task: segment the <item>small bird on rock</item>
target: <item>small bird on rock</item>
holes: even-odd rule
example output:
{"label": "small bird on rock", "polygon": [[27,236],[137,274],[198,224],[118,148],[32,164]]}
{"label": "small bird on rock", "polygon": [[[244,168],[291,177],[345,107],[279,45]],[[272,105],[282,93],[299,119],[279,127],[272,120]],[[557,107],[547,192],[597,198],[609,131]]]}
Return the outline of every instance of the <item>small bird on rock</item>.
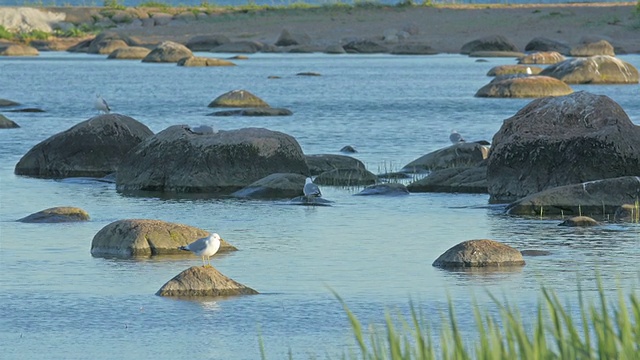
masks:
{"label": "small bird on rock", "polygon": [[202,256],[203,266],[207,266],[205,263],[204,258],[207,257],[208,261],[208,266],[211,267],[210,257],[214,255],[219,249],[221,245],[220,237],[218,233],[214,233],[206,237],[201,238],[185,246],[178,247],[181,250],[190,251],[194,253],[199,256]]}

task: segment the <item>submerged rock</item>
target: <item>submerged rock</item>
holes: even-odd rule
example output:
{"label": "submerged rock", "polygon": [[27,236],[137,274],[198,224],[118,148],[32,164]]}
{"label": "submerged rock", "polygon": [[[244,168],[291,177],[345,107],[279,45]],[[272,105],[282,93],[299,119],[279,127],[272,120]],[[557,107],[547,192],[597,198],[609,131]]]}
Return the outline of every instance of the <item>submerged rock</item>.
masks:
{"label": "submerged rock", "polygon": [[289,200],[288,204],[291,205],[316,206],[330,206],[334,202],[320,197],[315,197],[299,196]]}
{"label": "submerged rock", "polygon": [[225,107],[248,108],[252,108],[271,107],[267,103],[258,97],[248,91],[244,90],[234,90],[223,94],[214,99],[207,107]]}
{"label": "submerged rock", "polygon": [[147,63],[176,63],[182,59],[186,57],[192,57],[193,55],[192,51],[185,46],[181,44],[175,42],[169,41],[164,41],[155,48],[146,56],[142,60],[142,62]]}
{"label": "submerged rock", "polygon": [[160,296],[175,297],[221,297],[241,295],[249,295],[258,294],[258,292],[225,276],[213,267],[204,267],[194,266],[185,270],[167,282],[157,291],[156,295]]}
{"label": "submerged rock", "polygon": [[315,176],[327,171],[330,171],[336,169],[365,169],[365,165],[358,159],[345,155],[323,154],[313,154],[309,155],[305,155],[305,159],[309,167],[310,175]]}
{"label": "submerged rock", "polygon": [[90,218],[88,213],[83,209],[75,207],[55,207],[43,210],[18,220],[19,222],[32,223],[50,223],[75,222],[88,221]]}
{"label": "submerged rock", "polygon": [[282,173],[276,173],[270,175],[255,182],[246,187],[231,194],[232,197],[247,198],[291,198],[301,195],[305,182],[306,176],[300,174]]}
{"label": "submerged rock", "polygon": [[577,216],[568,219],[557,225],[559,226],[576,227],[587,227],[600,225],[597,221],[590,217],[584,216]]}
{"label": "submerged rock", "polygon": [[385,183],[383,184],[377,184],[368,186],[360,192],[354,195],[366,196],[364,195],[384,195],[388,196],[409,195],[409,191],[405,185],[400,183]]}
{"label": "submerged rock", "polygon": [[426,154],[404,166],[400,171],[411,173],[418,173],[447,168],[472,166],[478,164],[488,157],[489,151],[489,147],[473,142],[461,142]]}
{"label": "submerged rock", "polygon": [[555,78],[547,76],[529,76],[525,77],[510,78],[497,81],[493,81],[478,90],[474,96],[478,97],[509,98],[524,98],[554,96],[561,96],[570,94],[574,91],[565,83]]}
{"label": "submerged rock", "polygon": [[640,78],[638,70],[631,64],[613,56],[602,55],[568,59],[550,66],[542,71],[539,75],[542,75],[554,77],[568,84],[637,84]]}
{"label": "submerged rock", "polygon": [[419,192],[434,192],[457,193],[487,193],[488,191],[486,176],[486,163],[476,166],[467,166],[435,170],[429,173],[429,175],[408,185],[407,187],[409,191],[414,193]]}
{"label": "submerged rock", "polygon": [[364,168],[358,168],[354,169],[336,169],[324,172],[319,175],[314,179],[314,183],[319,185],[340,186],[351,186],[370,185],[376,183],[377,179],[377,176]]}
{"label": "submerged rock", "polygon": [[4,115],[0,114],[0,129],[17,128],[21,127],[18,124],[11,120],[5,117]]}
{"label": "submerged rock", "polygon": [[471,240],[460,243],[448,250],[435,260],[432,265],[436,267],[447,268],[486,267],[523,266],[525,262],[520,251],[505,244],[493,240],[483,239],[478,240]]}

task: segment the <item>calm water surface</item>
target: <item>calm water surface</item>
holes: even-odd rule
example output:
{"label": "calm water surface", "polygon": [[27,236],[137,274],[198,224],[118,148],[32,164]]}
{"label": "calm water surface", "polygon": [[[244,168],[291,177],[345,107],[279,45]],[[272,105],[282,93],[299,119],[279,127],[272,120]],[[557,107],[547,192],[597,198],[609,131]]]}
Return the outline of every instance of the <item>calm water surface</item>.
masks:
{"label": "calm water surface", "polygon": [[[589,298],[594,297],[596,269],[601,273],[606,291],[639,292],[640,227],[632,224],[612,225],[589,229],[560,228],[555,221],[506,217],[501,206],[488,206],[488,195],[448,194],[415,194],[397,198],[351,196],[359,189],[322,188],[325,197],[336,202],[332,207],[315,208],[282,206],[276,202],[203,199],[165,199],[122,196],[112,184],[34,179],[13,175],[15,164],[33,145],[96,114],[92,107],[95,92],[104,95],[114,111],[138,119],[156,132],[176,124],[207,124],[219,129],[263,127],[293,135],[307,154],[334,153],[344,145],[352,145],[360,151],[356,154],[374,173],[398,169],[417,157],[448,145],[448,133],[455,128],[469,140],[490,139],[504,121],[531,100],[474,98],[473,94],[491,79],[484,74],[493,66],[514,63],[513,59],[491,59],[485,64],[457,54],[422,57],[381,55],[258,54],[232,68],[186,68],[165,64],[143,64],[137,61],[106,61],[103,56],[44,52],[35,59],[0,58],[0,97],[47,110],[43,113],[4,113],[23,127],[0,132],[0,341],[5,359],[89,358],[252,359],[260,357],[259,336],[263,338],[268,359],[281,359],[291,352],[296,359],[336,357],[356,350],[345,313],[331,291],[337,291],[364,323],[382,324],[385,311],[406,314],[412,300],[438,328],[450,297],[465,329],[473,324],[470,305],[475,300],[487,311],[497,311],[487,295],[488,291],[519,306],[526,320],[534,315],[541,284],[555,289],[572,307],[576,302],[578,280]],[[175,274],[201,261],[196,256],[134,260],[93,258],[90,254],[91,238],[110,222],[129,218],[148,218],[188,224],[217,232],[241,251],[214,258],[214,266],[232,278],[259,291],[261,295],[215,300],[191,301],[160,298],[153,294]],[[522,269],[493,273],[464,273],[439,270],[430,266],[437,256],[459,242],[479,238],[497,239],[519,249],[550,250],[551,256],[529,258]],[[221,93],[240,88],[251,91],[273,106],[292,109],[294,116],[266,118],[210,117],[207,104]],[[92,221],[75,224],[22,224],[14,220],[51,206],[78,206],[88,211]],[[636,125],[640,122],[639,86],[573,86],[574,90],[584,90],[609,96],[622,106]],[[640,55],[619,56],[640,68]],[[320,77],[294,76],[301,71],[320,72]]]}

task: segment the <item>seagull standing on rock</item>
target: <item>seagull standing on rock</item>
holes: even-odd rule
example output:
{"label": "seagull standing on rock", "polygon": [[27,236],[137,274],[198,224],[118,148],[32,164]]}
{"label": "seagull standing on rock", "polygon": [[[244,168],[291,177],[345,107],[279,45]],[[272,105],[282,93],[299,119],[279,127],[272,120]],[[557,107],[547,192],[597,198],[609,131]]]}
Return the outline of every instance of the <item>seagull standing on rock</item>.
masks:
{"label": "seagull standing on rock", "polygon": [[96,99],[94,104],[96,109],[101,112],[104,112],[105,114],[110,112],[110,108],[107,102],[98,94],[96,94]]}
{"label": "seagull standing on rock", "polygon": [[454,144],[457,144],[465,141],[461,134],[459,134],[456,130],[452,130],[452,131],[449,137],[450,141]]}
{"label": "seagull standing on rock", "polygon": [[303,190],[304,196],[307,198],[317,197],[321,197],[322,196],[321,192],[319,188],[316,184],[314,184],[312,179],[310,178],[312,177],[307,177],[305,181],[305,184]]}
{"label": "seagull standing on rock", "polygon": [[205,264],[204,258],[207,257],[209,267],[211,267],[211,262],[210,257],[214,255],[219,249],[221,245],[221,239],[218,233],[214,233],[206,237],[201,238],[185,246],[178,247],[181,250],[190,251],[194,253],[199,256],[202,256],[203,264],[204,267],[208,266]]}

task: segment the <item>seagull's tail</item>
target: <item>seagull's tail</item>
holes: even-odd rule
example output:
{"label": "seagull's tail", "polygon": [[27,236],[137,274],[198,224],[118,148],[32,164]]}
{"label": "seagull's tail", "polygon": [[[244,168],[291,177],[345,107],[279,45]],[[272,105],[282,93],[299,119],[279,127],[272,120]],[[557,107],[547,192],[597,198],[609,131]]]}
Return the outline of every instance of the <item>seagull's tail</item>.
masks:
{"label": "seagull's tail", "polygon": [[178,248],[179,250],[190,251],[187,247],[188,246],[181,246]]}

